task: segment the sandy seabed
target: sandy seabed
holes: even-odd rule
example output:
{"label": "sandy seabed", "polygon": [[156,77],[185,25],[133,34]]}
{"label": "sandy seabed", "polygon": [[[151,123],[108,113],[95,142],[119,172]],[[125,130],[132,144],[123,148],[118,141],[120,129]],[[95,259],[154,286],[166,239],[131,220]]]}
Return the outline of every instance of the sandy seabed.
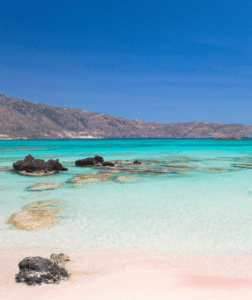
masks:
{"label": "sandy seabed", "polygon": [[252,256],[248,255],[241,256],[221,255],[186,254],[181,253],[126,251],[95,251],[64,253],[70,256],[71,261],[67,266],[72,275],[70,280],[64,281],[57,285],[28,286],[14,281],[15,275],[18,271],[18,263],[26,256],[40,256],[49,258],[52,251],[39,249],[14,249],[10,251],[5,249],[0,252],[0,300],[21,300],[25,299],[52,300],[71,300],[75,299],[100,300],[169,300],[205,300],[214,299],[219,300],[252,299]]}

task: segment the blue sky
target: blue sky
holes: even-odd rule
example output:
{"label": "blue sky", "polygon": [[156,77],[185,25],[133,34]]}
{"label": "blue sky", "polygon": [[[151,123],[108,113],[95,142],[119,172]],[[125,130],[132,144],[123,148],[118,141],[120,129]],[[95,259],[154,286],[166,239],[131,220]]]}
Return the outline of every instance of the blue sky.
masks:
{"label": "blue sky", "polygon": [[0,91],[7,95],[35,102],[41,102],[57,106],[73,107],[118,116],[125,118],[168,123],[198,121],[251,124],[252,96],[252,1],[193,0],[151,1],[147,0],[107,1],[24,1],[1,2],[0,19],[1,38],[0,43]]}

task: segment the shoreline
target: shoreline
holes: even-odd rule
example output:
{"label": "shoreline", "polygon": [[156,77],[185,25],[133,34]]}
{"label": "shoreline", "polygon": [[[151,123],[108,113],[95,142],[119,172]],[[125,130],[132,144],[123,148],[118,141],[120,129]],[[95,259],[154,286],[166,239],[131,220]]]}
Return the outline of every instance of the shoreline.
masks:
{"label": "shoreline", "polygon": [[1,286],[0,295],[1,300],[21,300],[30,297],[40,300],[49,299],[53,300],[76,299],[85,300],[98,299],[102,300],[123,299],[137,300],[148,299],[196,300],[213,299],[219,300],[248,299],[252,298],[252,256],[233,256],[173,253],[150,251],[102,251],[68,252],[63,253],[70,256],[71,261],[66,266],[72,274],[71,278],[56,285],[27,286],[21,283],[15,283],[14,277],[18,272],[18,263],[26,256],[40,256],[49,258],[52,253],[50,249],[17,249],[13,252],[2,249],[0,259],[2,270],[0,277]]}
{"label": "shoreline", "polygon": [[[157,204],[168,213],[178,213],[179,220],[186,221],[181,229],[172,217],[170,223],[159,227],[159,217],[169,217],[159,209],[153,210],[154,205],[148,206],[148,192],[142,199],[139,193],[134,194],[138,201],[125,195],[125,203],[122,195],[123,185],[119,186],[112,198],[109,193],[102,194],[104,187],[96,193],[95,187],[86,190],[68,190],[66,195],[64,189],[57,191],[58,196],[69,217],[60,229],[30,234],[16,230],[11,232],[4,226],[2,231],[3,241],[0,250],[0,261],[2,269],[0,273],[0,299],[21,300],[32,297],[39,300],[93,299],[107,300],[111,299],[145,300],[149,299],[168,300],[200,300],[213,299],[217,300],[248,299],[252,298],[252,253],[250,249],[249,231],[244,231],[249,227],[251,186],[249,180],[242,181],[249,177],[244,173],[239,179],[242,185],[237,183],[236,189],[229,188],[230,177],[219,182],[229,184],[216,185],[212,195],[214,181],[207,181],[207,186],[192,182],[194,178],[188,178],[188,184],[173,186],[173,182],[164,190],[164,194],[158,194],[156,190],[160,191],[163,186],[156,185],[155,196],[160,200]],[[71,262],[67,265],[73,273],[72,278],[57,285],[28,286],[14,282],[14,278],[18,271],[18,263],[27,256],[40,256],[49,258],[51,254],[62,252],[70,256]],[[80,249],[95,249],[104,245],[103,240],[113,227],[113,224],[105,221],[118,221],[118,234],[113,233],[106,241],[112,250],[117,245],[122,248],[127,237],[132,237],[132,249],[136,249],[142,244],[151,249],[155,246],[178,245],[181,237],[179,234],[183,233],[181,247],[171,247],[166,249],[192,249],[205,251],[211,247],[219,249],[227,242],[227,250],[243,251],[241,255],[215,255],[195,253],[180,253],[160,251],[65,251],[65,247]],[[16,176],[17,180],[15,187],[7,173],[2,173],[2,178],[6,177],[6,185],[10,190],[2,197],[7,208],[6,215],[18,205],[19,209],[37,202],[53,201],[57,195],[53,192],[27,193],[27,184],[42,184],[36,178],[28,179]],[[241,157],[249,158],[239,153],[234,157],[228,153],[224,156],[226,164],[239,163]],[[112,218],[122,211],[126,211],[127,207],[132,207],[132,214],[122,214],[122,226],[118,218]],[[199,159],[202,170],[214,163],[203,157]],[[237,199],[237,213],[228,210],[232,201]],[[176,159],[189,160],[191,152],[179,154]],[[145,218],[138,222],[133,222],[137,212],[142,212]],[[222,212],[218,218],[201,219],[201,216],[215,216],[216,212]],[[121,229],[129,224],[129,236]],[[217,156],[209,157],[215,161],[222,157],[222,151]],[[165,207],[166,195],[172,205]],[[189,235],[200,226],[201,230],[196,234]],[[195,194],[200,196],[199,201],[193,202]],[[76,195],[76,202],[71,202],[71,195]],[[113,215],[106,215],[106,205]],[[209,237],[208,228],[211,235],[210,244],[205,243]],[[86,227],[87,222],[91,223],[93,231]],[[57,151],[51,148],[49,154],[54,155]],[[144,231],[134,234],[143,225]],[[169,228],[174,235],[165,235]],[[178,235],[178,244],[171,237]],[[43,144],[58,144],[52,140]],[[107,150],[108,141],[101,144]],[[216,210],[208,210],[217,203]],[[83,203],[83,209],[78,210],[78,205]],[[199,214],[194,214],[195,208],[199,208]],[[180,209],[188,203],[193,205],[185,206],[186,210]],[[100,212],[105,207],[103,219]],[[183,246],[193,242],[193,247]],[[216,163],[216,169],[224,167]],[[184,187],[184,192],[180,193],[180,186]],[[156,240],[159,232],[165,232]],[[137,189],[132,184],[133,194]],[[134,205],[139,205],[139,210],[135,210]],[[42,247],[36,249],[31,246],[36,245]],[[213,227],[207,227],[211,220]],[[11,247],[14,243],[21,247]],[[127,158],[132,159],[135,152]],[[64,156],[68,152],[59,152]],[[143,241],[139,238],[143,232]],[[115,211],[111,211],[111,207],[115,207]],[[22,193],[16,195],[22,188]],[[176,205],[181,201],[181,207]],[[232,229],[237,233],[232,235]],[[223,199],[223,206],[219,206]],[[30,149],[25,147],[25,151]]]}

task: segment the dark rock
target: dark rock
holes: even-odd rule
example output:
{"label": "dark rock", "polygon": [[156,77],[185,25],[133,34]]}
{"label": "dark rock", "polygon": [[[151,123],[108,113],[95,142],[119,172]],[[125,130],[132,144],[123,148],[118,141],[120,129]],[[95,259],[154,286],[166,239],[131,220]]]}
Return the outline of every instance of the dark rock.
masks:
{"label": "dark rock", "polygon": [[139,164],[137,165],[141,164],[141,162],[137,160],[132,163],[134,164]]}
{"label": "dark rock", "polygon": [[18,162],[13,163],[13,166],[16,171],[24,171],[28,173],[41,172],[47,173],[51,171],[56,171],[54,172],[61,171],[67,171],[68,169],[63,167],[59,162],[59,159],[53,160],[52,159],[47,161],[47,162],[41,159],[34,159],[34,157],[30,155],[27,155],[24,160],[16,161]]}
{"label": "dark rock", "polygon": [[49,259],[40,257],[27,257],[21,261],[18,266],[20,270],[29,269],[35,271],[41,272],[45,272],[48,271],[49,266],[53,265],[52,264],[52,263]]}
{"label": "dark rock", "polygon": [[95,155],[94,160],[95,158],[96,163],[103,163],[104,161],[104,160],[101,156]]}
{"label": "dark rock", "polygon": [[85,166],[89,167],[108,166],[115,166],[115,164],[111,162],[107,161],[104,161],[104,160],[101,156],[95,155],[95,157],[91,158],[82,159],[78,160],[75,162],[76,166]]}
{"label": "dark rock", "polygon": [[46,258],[38,257],[27,257],[19,263],[19,273],[15,276],[16,282],[24,282],[30,285],[34,285],[44,283],[50,284],[51,283],[59,283],[61,279],[66,279],[70,277],[70,275],[66,269],[60,267],[55,263]]}
{"label": "dark rock", "polygon": [[82,159],[75,161],[75,165],[78,166],[94,166],[95,164],[95,158],[85,158],[87,159]]}
{"label": "dark rock", "polygon": [[75,161],[76,166],[89,166],[87,167],[94,166],[101,166],[103,164],[104,160],[101,156],[95,155],[95,157],[93,158],[89,158],[91,157],[84,159],[77,160],[76,163]]}
{"label": "dark rock", "polygon": [[105,161],[101,164],[104,166],[115,166],[115,164],[111,162],[107,161]]}

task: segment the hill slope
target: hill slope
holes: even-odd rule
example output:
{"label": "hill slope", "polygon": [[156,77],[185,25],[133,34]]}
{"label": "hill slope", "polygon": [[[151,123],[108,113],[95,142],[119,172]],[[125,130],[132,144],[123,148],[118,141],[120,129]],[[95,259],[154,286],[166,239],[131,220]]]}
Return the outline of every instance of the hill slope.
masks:
{"label": "hill slope", "polygon": [[84,110],[51,106],[41,103],[35,103],[6,96],[0,93],[0,138],[79,138],[92,137],[103,138],[146,137],[191,137],[202,138],[222,136],[252,137],[252,127],[240,124],[228,124],[205,122],[199,122],[177,123],[168,124],[151,122],[146,122],[138,120],[130,120]]}

